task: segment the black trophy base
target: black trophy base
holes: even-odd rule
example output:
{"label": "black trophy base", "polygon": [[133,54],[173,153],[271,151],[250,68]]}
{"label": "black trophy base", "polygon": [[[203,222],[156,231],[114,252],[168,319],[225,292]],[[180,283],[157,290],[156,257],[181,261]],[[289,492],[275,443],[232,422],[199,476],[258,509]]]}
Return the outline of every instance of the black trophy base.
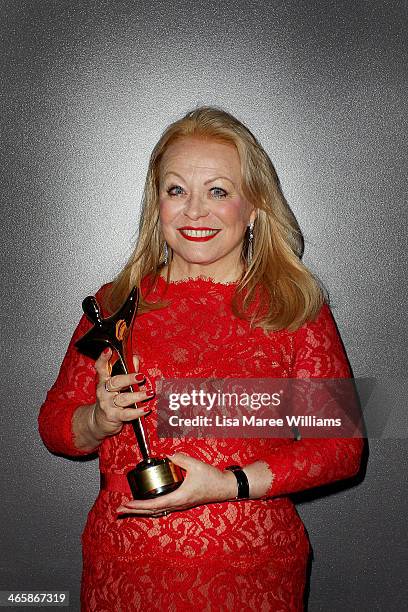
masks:
{"label": "black trophy base", "polygon": [[150,458],[143,461],[127,474],[127,479],[134,499],[151,499],[171,492],[179,487],[183,480],[182,470],[167,458]]}

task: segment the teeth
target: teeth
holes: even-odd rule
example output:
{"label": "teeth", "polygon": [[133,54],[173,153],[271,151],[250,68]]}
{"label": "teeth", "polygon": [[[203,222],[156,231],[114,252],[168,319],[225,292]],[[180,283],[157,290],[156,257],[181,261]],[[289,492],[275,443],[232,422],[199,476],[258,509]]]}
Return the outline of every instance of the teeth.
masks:
{"label": "teeth", "polygon": [[212,236],[216,234],[218,230],[191,230],[183,229],[182,232],[184,234],[191,237],[205,237]]}

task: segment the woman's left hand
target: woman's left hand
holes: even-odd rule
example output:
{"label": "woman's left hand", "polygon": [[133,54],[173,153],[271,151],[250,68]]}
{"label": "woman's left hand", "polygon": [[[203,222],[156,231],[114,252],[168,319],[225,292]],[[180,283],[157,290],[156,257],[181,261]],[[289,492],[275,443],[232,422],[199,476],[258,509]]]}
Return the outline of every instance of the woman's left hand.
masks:
{"label": "woman's left hand", "polygon": [[183,453],[180,452],[168,457],[174,464],[179,466],[187,472],[184,480],[177,490],[154,499],[142,500],[132,500],[121,505],[116,511],[120,514],[134,514],[155,517],[190,508],[202,504],[226,501],[235,498],[237,491],[237,483],[234,474],[229,471],[223,471]]}

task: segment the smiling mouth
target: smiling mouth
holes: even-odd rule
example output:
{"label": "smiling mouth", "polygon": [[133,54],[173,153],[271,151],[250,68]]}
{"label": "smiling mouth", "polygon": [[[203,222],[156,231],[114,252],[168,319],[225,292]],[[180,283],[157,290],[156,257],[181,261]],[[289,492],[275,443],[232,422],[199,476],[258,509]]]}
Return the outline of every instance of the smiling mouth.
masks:
{"label": "smiling mouth", "polygon": [[180,227],[182,228],[177,228],[181,235],[186,239],[192,241],[206,241],[210,240],[216,236],[221,230],[220,229],[206,228],[204,227],[200,228],[184,227]]}

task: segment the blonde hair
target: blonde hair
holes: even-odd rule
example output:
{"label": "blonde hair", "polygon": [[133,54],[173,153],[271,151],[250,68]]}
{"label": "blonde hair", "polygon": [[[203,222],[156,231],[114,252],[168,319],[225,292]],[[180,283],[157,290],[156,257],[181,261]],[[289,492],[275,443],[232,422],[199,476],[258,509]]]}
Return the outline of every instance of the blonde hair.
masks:
{"label": "blonde hair", "polygon": [[[303,250],[303,236],[294,215],[284,197],[276,171],[269,157],[255,137],[246,126],[229,113],[219,108],[206,106],[194,109],[167,127],[152,152],[149,163],[142,201],[142,210],[136,247],[125,267],[114,280],[105,298],[105,306],[112,312],[123,303],[132,287],[140,285],[143,278],[150,274],[152,287],[163,264],[164,240],[159,223],[159,192],[160,162],[165,152],[172,143],[185,137],[194,137],[213,140],[234,145],[240,157],[243,195],[256,210],[253,232],[254,236],[252,260],[247,265],[248,231],[245,236],[242,254],[244,272],[237,286],[232,303],[233,312],[239,317],[249,320],[252,326],[261,326],[265,331],[284,329],[294,331],[308,320],[314,319],[325,299],[322,288],[317,280],[301,261]],[[151,304],[145,299],[140,302],[140,311],[144,312],[161,307],[162,303]],[[168,280],[171,263],[168,270]]]}

